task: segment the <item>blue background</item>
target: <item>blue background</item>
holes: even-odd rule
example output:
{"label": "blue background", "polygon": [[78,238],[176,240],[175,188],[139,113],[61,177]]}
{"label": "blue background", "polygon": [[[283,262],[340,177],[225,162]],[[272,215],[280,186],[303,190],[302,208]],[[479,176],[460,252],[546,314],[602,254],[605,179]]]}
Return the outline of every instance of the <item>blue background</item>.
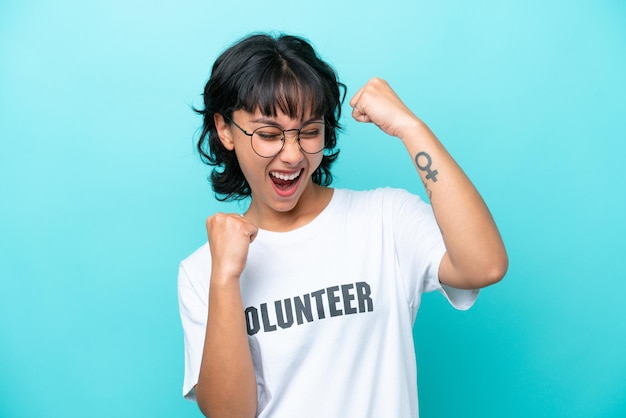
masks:
{"label": "blue background", "polygon": [[[483,291],[475,307],[465,314],[454,310],[438,295],[426,295],[415,329],[422,417],[626,417],[626,276],[624,272],[626,112],[626,3],[618,0],[398,1],[237,2],[117,0],[98,1],[2,0],[0,10],[0,417],[198,417],[196,405],[182,399],[183,343],[177,305],[176,282],[178,262],[205,241],[204,218],[216,211],[241,210],[237,205],[216,203],[205,177],[209,170],[199,162],[192,145],[201,122],[189,106],[199,106],[212,61],[232,41],[253,30],[287,31],[308,37],[349,87],[348,98],[373,75],[387,79],[405,101],[432,128],[478,186],[497,220],[510,254],[510,269],[504,281]],[[350,120],[346,111],[335,185],[360,189],[388,185],[424,194],[409,159],[399,141]]]}

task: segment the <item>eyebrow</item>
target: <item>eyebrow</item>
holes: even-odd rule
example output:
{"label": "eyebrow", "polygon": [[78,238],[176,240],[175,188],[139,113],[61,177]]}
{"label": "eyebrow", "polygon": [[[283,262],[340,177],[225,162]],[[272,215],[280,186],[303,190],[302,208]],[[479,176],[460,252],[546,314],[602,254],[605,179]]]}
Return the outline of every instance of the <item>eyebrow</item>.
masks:
{"label": "eyebrow", "polygon": [[[262,117],[255,119],[251,120],[252,123],[261,123],[273,126],[282,127],[281,125],[277,123],[274,119],[271,118],[266,116],[262,116]],[[301,126],[314,122],[323,122],[323,118],[321,117],[314,117],[301,123]]]}

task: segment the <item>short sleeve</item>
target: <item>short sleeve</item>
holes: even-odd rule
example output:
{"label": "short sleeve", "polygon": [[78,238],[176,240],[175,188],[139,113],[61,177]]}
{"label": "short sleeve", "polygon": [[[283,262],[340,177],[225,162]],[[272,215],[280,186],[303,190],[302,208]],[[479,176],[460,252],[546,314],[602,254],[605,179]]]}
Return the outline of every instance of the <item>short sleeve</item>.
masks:
{"label": "short sleeve", "polygon": [[191,281],[183,263],[179,265],[178,282],[178,290],[179,308],[184,336],[184,359],[185,365],[184,369],[183,392],[183,396],[187,399],[196,401],[194,388],[198,381],[206,330],[206,323],[208,312],[208,292],[205,296],[203,287]]}
{"label": "short sleeve", "polygon": [[478,290],[469,290],[459,289],[444,285],[439,280],[439,267],[446,250],[442,235],[431,207],[418,196],[403,190],[393,190],[393,206],[392,212],[394,233],[396,244],[396,252],[409,304],[416,312],[421,300],[421,294],[425,292],[440,291],[455,309],[466,310],[472,306],[478,295]]}
{"label": "short sleeve", "polygon": [[439,283],[438,289],[456,309],[461,310],[468,310],[473,305],[477,298],[479,294],[479,289],[473,289],[469,290],[456,288]]}

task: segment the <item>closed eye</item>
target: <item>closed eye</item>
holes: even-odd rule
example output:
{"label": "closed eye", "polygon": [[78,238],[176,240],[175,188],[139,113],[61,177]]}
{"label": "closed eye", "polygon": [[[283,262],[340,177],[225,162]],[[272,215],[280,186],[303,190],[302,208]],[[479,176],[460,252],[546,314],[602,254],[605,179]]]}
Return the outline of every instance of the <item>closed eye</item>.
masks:
{"label": "closed eye", "polygon": [[256,130],[254,133],[258,138],[264,141],[280,141],[282,138],[283,132],[280,130],[259,128],[261,129]]}
{"label": "closed eye", "polygon": [[313,139],[318,137],[322,134],[320,129],[312,129],[310,130],[302,131],[299,136],[303,139]]}

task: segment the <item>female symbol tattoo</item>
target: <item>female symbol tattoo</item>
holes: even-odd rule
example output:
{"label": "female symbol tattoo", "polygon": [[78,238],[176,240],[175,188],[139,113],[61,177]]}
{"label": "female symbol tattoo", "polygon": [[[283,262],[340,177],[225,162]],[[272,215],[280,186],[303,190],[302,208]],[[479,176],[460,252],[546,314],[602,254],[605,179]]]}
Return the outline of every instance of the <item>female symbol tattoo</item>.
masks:
{"label": "female symbol tattoo", "polygon": [[[433,183],[437,181],[436,175],[437,177],[438,171],[436,170],[431,170],[432,159],[428,153],[424,152],[419,152],[415,157],[415,162],[419,170],[424,171],[428,174],[424,177],[427,179],[432,179]],[[420,162],[420,157],[424,157],[426,164],[421,166]]]}

